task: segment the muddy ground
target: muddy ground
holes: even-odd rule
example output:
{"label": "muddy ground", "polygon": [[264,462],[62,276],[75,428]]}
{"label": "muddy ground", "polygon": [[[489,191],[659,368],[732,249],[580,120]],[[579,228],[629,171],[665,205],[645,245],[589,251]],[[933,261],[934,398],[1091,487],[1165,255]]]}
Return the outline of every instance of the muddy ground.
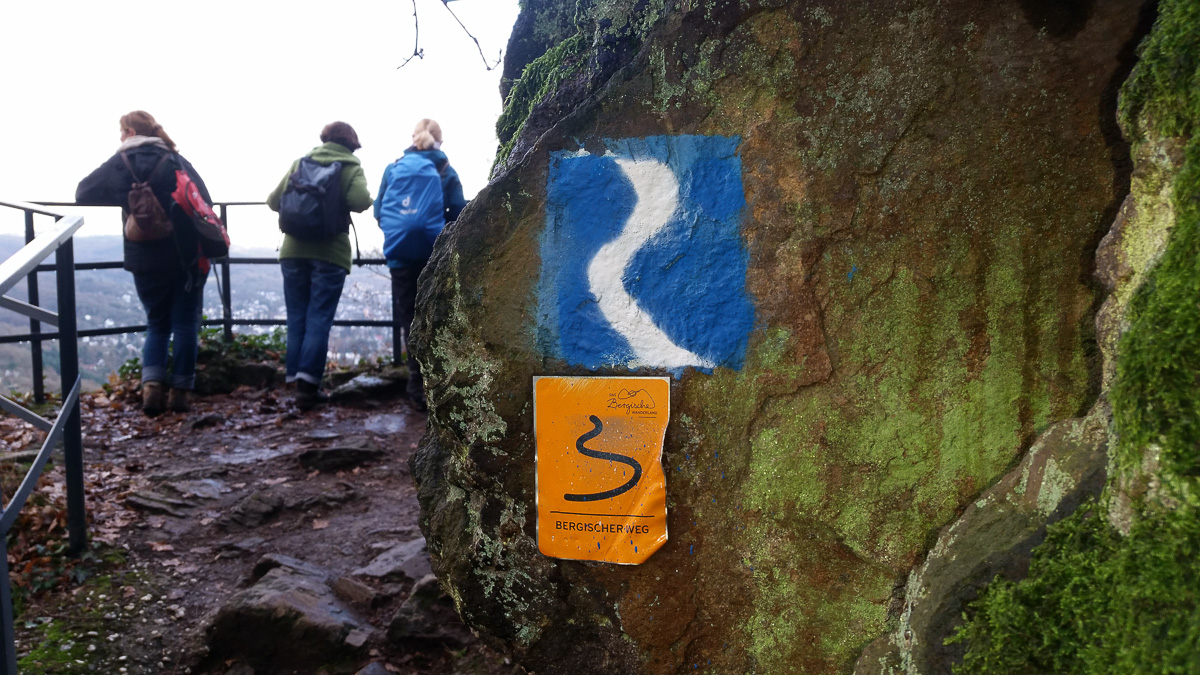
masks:
{"label": "muddy ground", "polygon": [[[378,630],[351,658],[334,666],[280,667],[255,662],[255,654],[229,654],[209,639],[213,617],[220,607],[254,580],[256,565],[265,558],[283,556],[320,566],[334,578],[364,567],[384,550],[420,537],[415,489],[407,464],[425,428],[426,418],[401,394],[344,402],[303,413],[295,409],[286,390],[242,387],[232,393],[198,398],[190,414],[167,413],[152,420],[141,414],[135,391],[84,395],[83,418],[90,547],[81,560],[63,563],[13,551],[14,576],[28,588],[19,589],[18,648],[24,673],[180,673],[226,675],[271,675],[275,673],[467,673],[516,675],[524,672],[465,632],[464,643],[386,639],[388,622],[415,583],[410,579],[367,580],[375,599],[352,610]],[[43,481],[41,521],[62,527],[62,468],[57,461]],[[314,468],[306,451],[346,448],[360,458],[341,468]],[[42,565],[59,581],[38,592],[36,578]]]}

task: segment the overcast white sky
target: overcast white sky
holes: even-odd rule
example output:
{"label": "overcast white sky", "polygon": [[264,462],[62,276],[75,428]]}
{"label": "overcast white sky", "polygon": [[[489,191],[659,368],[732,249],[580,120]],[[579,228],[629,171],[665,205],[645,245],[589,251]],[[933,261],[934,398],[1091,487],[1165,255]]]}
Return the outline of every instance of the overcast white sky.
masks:
{"label": "overcast white sky", "polygon": [[[328,121],[343,120],[355,127],[363,147],[357,152],[374,195],[384,168],[407,148],[415,122],[425,116],[438,120],[445,134],[444,148],[461,177],[468,199],[485,185],[497,144],[493,125],[500,111],[499,66],[488,72],[474,44],[439,0],[416,0],[424,58],[397,69],[414,48],[413,0],[344,0],[340,2],[225,0],[190,1],[8,0],[0,3],[0,86],[4,91],[0,125],[6,132],[6,151],[0,165],[0,200],[71,201],[78,181],[112,155],[119,143],[118,117],[140,108],[154,115],[203,177],[216,201],[262,201],[294,160],[319,143],[318,132]],[[449,5],[479,41],[490,64],[504,48],[518,11],[517,0],[456,0]],[[275,247],[280,241],[275,219],[264,209],[231,209],[229,227],[235,245]],[[119,217],[111,211],[85,210],[85,234],[119,234]],[[363,250],[379,246],[382,240],[370,211],[353,217]],[[20,232],[20,217],[0,208],[0,232]]]}

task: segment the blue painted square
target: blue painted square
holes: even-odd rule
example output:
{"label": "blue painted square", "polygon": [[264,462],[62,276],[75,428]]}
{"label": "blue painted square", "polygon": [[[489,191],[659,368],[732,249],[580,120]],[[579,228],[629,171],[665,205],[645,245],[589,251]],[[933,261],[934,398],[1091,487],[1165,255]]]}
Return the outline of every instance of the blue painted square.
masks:
{"label": "blue painted square", "polygon": [[747,340],[754,323],[754,307],[744,287],[748,256],[741,239],[740,224],[745,204],[737,137],[660,136],[641,139],[607,140],[605,156],[567,152],[553,153],[549,164],[546,229],[541,242],[542,269],[539,290],[539,342],[544,352],[590,369],[653,367],[679,372],[688,365],[711,373],[712,367],[742,368]]}

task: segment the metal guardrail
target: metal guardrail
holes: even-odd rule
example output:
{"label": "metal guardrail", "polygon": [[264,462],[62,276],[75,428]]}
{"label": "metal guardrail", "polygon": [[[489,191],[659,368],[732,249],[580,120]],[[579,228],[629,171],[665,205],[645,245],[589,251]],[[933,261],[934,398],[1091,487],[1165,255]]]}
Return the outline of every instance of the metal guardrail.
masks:
{"label": "metal guardrail", "polygon": [[[203,320],[203,326],[222,326],[224,341],[233,342],[233,326],[285,326],[287,321],[280,319],[233,319],[231,265],[279,265],[277,258],[229,257],[213,261],[216,272],[219,276],[222,318]],[[0,344],[30,342],[34,400],[39,403],[45,400],[43,380],[44,364],[41,342],[59,338],[59,333],[42,331],[41,323],[53,323],[26,313],[30,318],[30,332],[26,334],[0,336]],[[25,236],[27,243],[34,240],[34,214],[59,216],[57,212],[47,209],[61,207],[73,208],[81,206],[71,202],[47,202],[30,203],[0,203],[25,210]],[[402,363],[405,341],[400,329],[390,320],[335,320],[332,325],[342,327],[379,327],[392,328],[393,362]],[[77,338],[145,332],[145,324],[77,330]],[[27,271],[28,304],[36,305],[39,300],[38,273],[57,271],[58,265],[37,265]],[[233,201],[214,204],[223,223],[229,228],[228,206],[265,206],[265,202]],[[107,269],[120,269],[124,266],[120,260],[88,263],[74,263],[72,269],[76,271]],[[386,259],[356,257],[351,263],[356,266],[385,265]],[[0,299],[0,307],[12,307]],[[10,303],[21,303],[12,299]]]}
{"label": "metal guardrail", "polygon": [[[82,441],[79,399],[81,381],[79,375],[74,273],[56,273],[58,312],[51,312],[38,306],[36,277],[39,264],[53,252],[56,257],[56,270],[74,270],[73,236],[83,224],[83,218],[77,215],[66,215],[35,204],[0,201],[0,206],[25,210],[28,234],[27,245],[0,265],[0,306],[30,317],[32,333],[38,333],[41,322],[56,325],[59,331],[53,336],[59,340],[61,379],[63,389],[62,404],[57,418],[52,422],[0,395],[0,408],[49,433],[19,488],[0,512],[0,636],[3,659],[0,663],[0,675],[17,675],[14,616],[7,558],[7,534],[34,489],[51,454],[61,440],[64,447],[68,520],[68,552],[77,556],[86,546],[87,540],[83,477]],[[36,237],[32,236],[33,214],[53,216],[56,220],[55,228]],[[24,278],[30,282],[28,302],[4,296]]]}

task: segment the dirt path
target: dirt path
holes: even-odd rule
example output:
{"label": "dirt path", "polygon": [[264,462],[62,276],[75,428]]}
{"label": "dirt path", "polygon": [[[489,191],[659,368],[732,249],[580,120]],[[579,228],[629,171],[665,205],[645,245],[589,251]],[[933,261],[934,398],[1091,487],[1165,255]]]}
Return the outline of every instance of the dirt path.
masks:
{"label": "dirt path", "polygon": [[[403,398],[332,405],[301,415],[283,391],[242,388],[231,394],[198,399],[192,412],[148,419],[126,401],[95,395],[84,400],[85,468],[93,547],[73,576],[93,575],[78,586],[34,597],[18,622],[19,653],[36,650],[24,672],[181,673],[252,674],[344,672],[387,673],[522,673],[455,626],[467,639],[459,644],[384,639],[389,622],[416,582],[405,577],[356,578],[369,589],[369,600],[360,599],[353,611],[377,631],[347,664],[308,668],[246,665],[255,659],[238,655],[214,658],[206,632],[216,611],[259,576],[254,569],[264,559],[294,559],[318,566],[337,579],[361,569],[383,552],[419,538],[417,501],[407,462],[423,432],[427,419]],[[61,469],[53,469],[46,491],[61,490]],[[343,468],[321,467],[313,462],[344,463]]]}

